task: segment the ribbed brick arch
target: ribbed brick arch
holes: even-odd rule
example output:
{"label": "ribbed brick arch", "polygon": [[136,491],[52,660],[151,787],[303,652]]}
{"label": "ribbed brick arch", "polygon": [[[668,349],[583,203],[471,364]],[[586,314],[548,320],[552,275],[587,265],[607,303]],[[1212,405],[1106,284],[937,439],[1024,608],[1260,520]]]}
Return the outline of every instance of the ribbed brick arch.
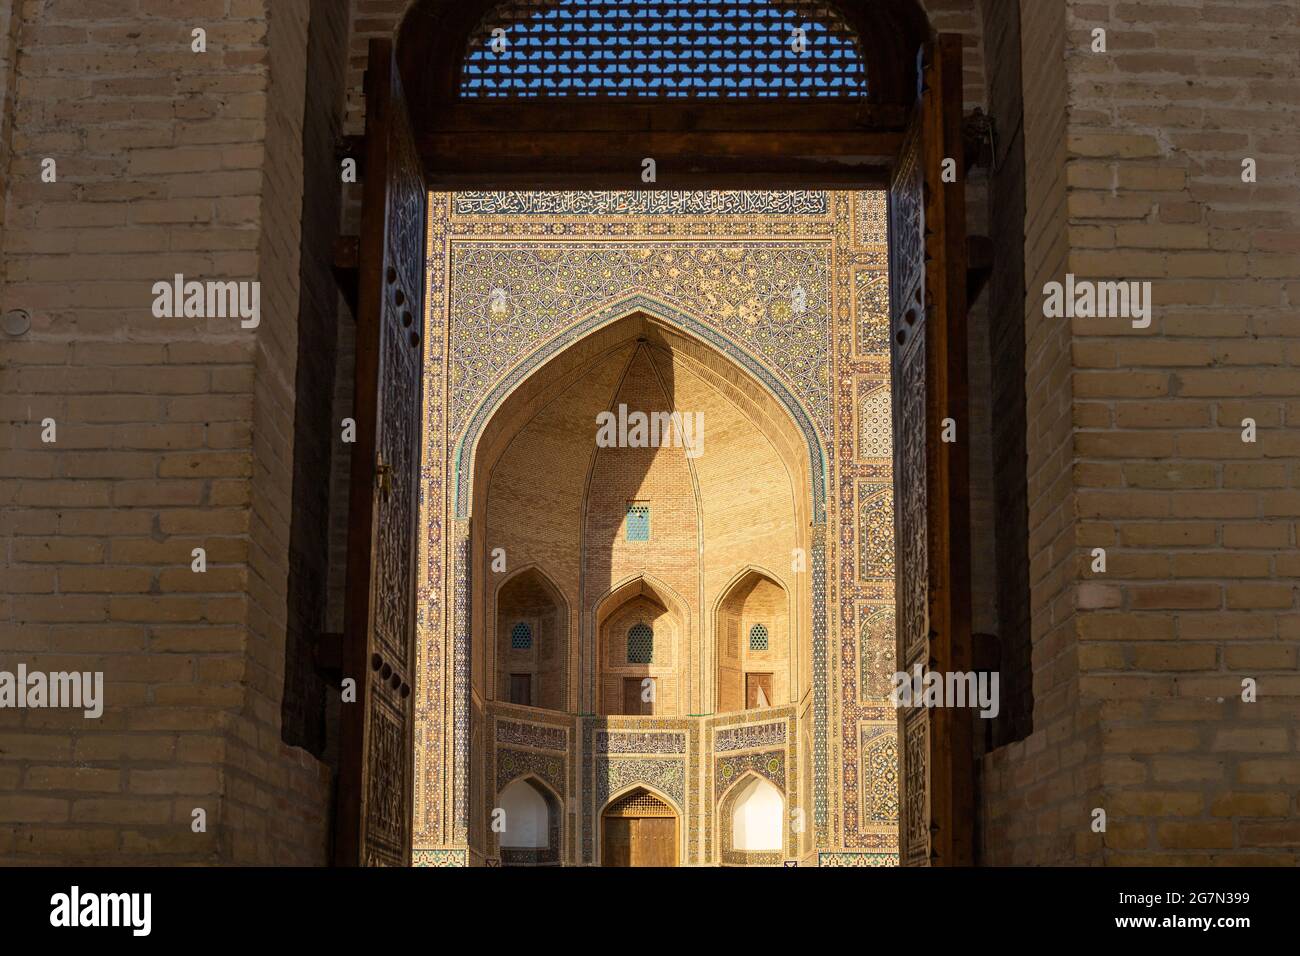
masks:
{"label": "ribbed brick arch", "polygon": [[588,315],[565,332],[526,355],[488,394],[474,410],[451,455],[454,503],[453,514],[458,520],[470,517],[471,491],[479,465],[479,446],[485,427],[504,402],[546,364],[589,335],[637,315],[656,320],[713,349],[736,365],[784,410],[806,447],[813,524],[825,522],[827,459],[824,436],[819,433],[807,409],[773,371],[728,334],[682,310],[640,292],[616,301]]}

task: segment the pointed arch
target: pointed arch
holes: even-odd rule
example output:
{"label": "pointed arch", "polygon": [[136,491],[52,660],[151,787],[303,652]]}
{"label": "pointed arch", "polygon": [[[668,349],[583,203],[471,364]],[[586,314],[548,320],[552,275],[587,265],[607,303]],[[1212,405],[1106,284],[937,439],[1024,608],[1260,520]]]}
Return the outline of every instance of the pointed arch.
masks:
{"label": "pointed arch", "polygon": [[639,790],[648,793],[661,801],[677,813],[679,817],[685,812],[678,801],[661,789],[648,782],[635,781],[624,785],[610,793],[604,802],[597,810],[597,815],[602,816],[613,806],[625,797]]}
{"label": "pointed arch", "polygon": [[[584,678],[589,680],[596,712],[603,714],[673,714],[681,704],[680,689],[665,694],[665,682],[680,677],[696,629],[688,602],[665,583],[650,573],[640,572],[623,579],[607,590],[594,604],[590,616],[590,633],[595,636],[593,654],[582,664]],[[649,639],[652,650],[648,658],[633,660],[632,652],[638,629],[652,628]],[[629,710],[628,693],[641,694],[640,702]],[[646,679],[654,682],[653,697],[645,697]]]}
{"label": "pointed arch", "polygon": [[717,817],[721,859],[727,863],[775,864],[783,856],[786,837],[786,795],[778,785],[764,773],[752,768],[742,773],[726,790],[717,802]]}
{"label": "pointed arch", "polygon": [[[648,783],[634,782],[617,789],[599,808],[596,815],[597,827],[596,861],[598,865],[646,865],[646,861],[637,862],[635,850],[629,843],[636,843],[635,838],[628,842],[629,832],[624,830],[622,848],[625,859],[610,858],[619,844],[610,845],[610,826],[618,824],[648,823],[653,825],[666,824],[666,818],[672,819],[672,861],[663,863],[670,866],[685,857],[685,815],[681,805],[662,791]],[[661,805],[639,814],[634,807],[624,813],[617,812],[621,803],[637,795],[644,795]],[[631,820],[626,817],[640,818]]]}
{"label": "pointed arch", "polygon": [[765,363],[730,336],[681,309],[641,292],[618,300],[588,315],[563,333],[542,344],[521,359],[475,407],[451,454],[454,517],[461,520],[469,516],[479,444],[485,427],[495,413],[522,385],[565,351],[589,335],[641,314],[664,324],[694,340],[712,348],[746,372],[785,413],[806,447],[814,524],[825,521],[827,462],[824,440],[806,407]]}
{"label": "pointed arch", "polygon": [[[488,604],[492,637],[487,643],[491,673],[495,675],[495,699],[551,710],[565,710],[570,688],[569,654],[571,635],[570,603],[554,579],[536,562],[530,562],[509,573],[491,592]],[[540,592],[541,599],[527,593],[529,589]]]}
{"label": "pointed arch", "polygon": [[639,572],[624,578],[606,590],[594,603],[593,612],[597,627],[615,610],[634,598],[648,593],[689,625],[689,607],[686,601],[669,586],[654,574],[647,572]]}
{"label": "pointed arch", "polygon": [[503,809],[506,829],[496,840],[502,862],[507,865],[535,865],[559,862],[563,836],[563,799],[554,788],[536,774],[525,772],[514,777],[497,791],[495,809]]}
{"label": "pointed arch", "polygon": [[[751,563],[738,571],[718,593],[713,605],[709,623],[714,651],[714,699],[716,712],[724,713],[763,707],[785,704],[802,697],[806,675],[800,673],[800,653],[798,605],[784,579],[765,569]],[[748,637],[757,626],[767,638],[761,648],[755,648]]]}

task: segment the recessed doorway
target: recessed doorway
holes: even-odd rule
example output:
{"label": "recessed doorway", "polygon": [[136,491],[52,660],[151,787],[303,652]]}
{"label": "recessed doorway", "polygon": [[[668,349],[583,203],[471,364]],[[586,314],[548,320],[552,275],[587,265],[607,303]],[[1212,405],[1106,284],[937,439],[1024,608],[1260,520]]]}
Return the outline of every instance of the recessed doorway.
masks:
{"label": "recessed doorway", "polygon": [[619,799],[606,809],[602,817],[602,844],[601,865],[608,867],[672,867],[677,865],[678,823],[676,813],[671,806],[647,790],[637,789]]}

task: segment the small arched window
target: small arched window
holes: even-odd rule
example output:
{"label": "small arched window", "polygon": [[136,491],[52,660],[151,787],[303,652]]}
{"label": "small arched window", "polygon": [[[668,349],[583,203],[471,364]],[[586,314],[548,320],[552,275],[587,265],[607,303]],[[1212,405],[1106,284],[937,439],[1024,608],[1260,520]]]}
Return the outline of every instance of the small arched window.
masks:
{"label": "small arched window", "polygon": [[627,641],[627,662],[631,664],[650,664],[653,660],[653,645],[654,639],[653,632],[650,626],[644,623],[638,623],[629,630]]}
{"label": "small arched window", "polygon": [[761,624],[756,624],[751,629],[749,633],[749,649],[752,651],[767,651],[769,648],[769,632],[765,625]]}
{"label": "small arched window", "polygon": [[527,650],[531,649],[533,641],[532,629],[526,622],[518,622],[513,627],[511,631],[511,648],[515,650]]}

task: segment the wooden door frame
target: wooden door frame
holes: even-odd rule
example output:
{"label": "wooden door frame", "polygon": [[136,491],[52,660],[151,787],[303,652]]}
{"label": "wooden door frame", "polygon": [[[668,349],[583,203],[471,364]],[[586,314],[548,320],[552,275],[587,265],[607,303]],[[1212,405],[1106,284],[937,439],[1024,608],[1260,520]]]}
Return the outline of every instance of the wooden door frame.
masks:
{"label": "wooden door frame", "polygon": [[[741,103],[570,105],[538,100],[522,104],[458,104],[426,95],[427,83],[413,87],[420,111],[412,120],[428,189],[565,190],[566,189],[887,189],[914,105],[886,84],[885,94],[870,103]],[[402,25],[399,63],[406,78],[458,66],[463,48],[448,47],[435,57],[428,56],[428,43],[405,43],[427,25],[428,10],[444,5],[435,0],[420,0]],[[458,35],[461,43],[472,24],[470,14],[487,8],[487,0],[462,2],[466,34],[439,27],[452,43]],[[641,158],[654,155],[659,161],[657,182],[640,182]],[[973,780],[973,754],[963,759],[960,739],[949,743],[953,766],[969,762],[971,773],[957,776]],[[359,801],[360,796],[341,786],[339,796],[341,810]],[[897,7],[900,11],[910,0],[874,0],[881,9]],[[960,140],[961,111],[945,118]],[[958,802],[974,800],[970,786],[957,787]],[[949,582],[950,588],[963,585],[960,567]],[[964,586],[969,587],[969,547],[965,554]],[[960,49],[961,37],[950,35],[941,40]],[[375,155],[375,144],[367,144],[367,157]],[[350,566],[357,550],[349,542]],[[965,276],[948,277],[965,285]]]}

